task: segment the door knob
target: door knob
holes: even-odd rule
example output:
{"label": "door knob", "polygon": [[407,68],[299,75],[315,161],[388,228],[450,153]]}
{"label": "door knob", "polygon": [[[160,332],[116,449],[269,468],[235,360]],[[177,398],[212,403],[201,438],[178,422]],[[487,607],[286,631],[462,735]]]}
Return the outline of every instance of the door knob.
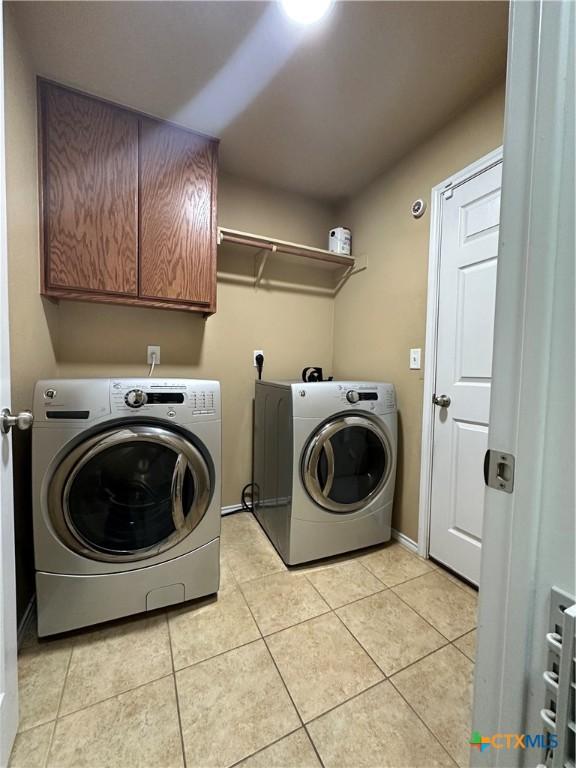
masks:
{"label": "door knob", "polygon": [[3,434],[8,434],[12,427],[17,427],[21,430],[26,430],[30,428],[33,422],[33,415],[31,411],[22,411],[16,415],[12,415],[9,409],[5,408],[0,413],[0,432]]}
{"label": "door knob", "polygon": [[433,403],[441,407],[449,407],[451,403],[451,398],[447,395],[433,395]]}

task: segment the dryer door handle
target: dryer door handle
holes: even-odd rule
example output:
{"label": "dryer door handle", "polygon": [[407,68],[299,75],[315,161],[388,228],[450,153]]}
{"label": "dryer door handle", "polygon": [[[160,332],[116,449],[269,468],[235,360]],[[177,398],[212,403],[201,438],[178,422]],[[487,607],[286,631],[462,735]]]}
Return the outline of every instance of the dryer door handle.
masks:
{"label": "dryer door handle", "polygon": [[335,472],[335,463],[333,447],[329,438],[323,443],[323,448],[326,456],[328,469],[326,481],[321,493],[326,497],[330,496],[329,495],[333,484]]}
{"label": "dryer door handle", "polygon": [[183,489],[186,472],[188,468],[188,462],[186,457],[183,453],[179,453],[176,460],[171,485],[172,514],[175,530],[181,530],[185,525],[185,517],[183,507]]}

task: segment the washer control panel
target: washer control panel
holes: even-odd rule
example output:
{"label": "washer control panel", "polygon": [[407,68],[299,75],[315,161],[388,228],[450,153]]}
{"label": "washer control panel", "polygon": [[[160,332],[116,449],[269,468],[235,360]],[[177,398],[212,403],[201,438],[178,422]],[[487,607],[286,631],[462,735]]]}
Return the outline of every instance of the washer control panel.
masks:
{"label": "washer control panel", "polygon": [[171,418],[177,418],[184,414],[202,417],[219,415],[219,383],[210,381],[146,379],[142,380],[126,379],[111,379],[110,384],[110,398],[112,411],[126,414],[138,410],[143,414]]}
{"label": "washer control panel", "polygon": [[195,422],[219,420],[221,412],[220,395],[220,385],[218,381],[186,379],[135,378],[68,379],[41,380],[36,383],[34,399],[35,427],[85,429],[91,424],[110,417],[127,418],[138,416],[168,420],[184,424]]}
{"label": "washer control panel", "polygon": [[137,408],[141,407],[146,404],[147,400],[147,396],[145,392],[141,390],[137,389],[133,389],[126,393],[124,400],[127,406],[133,408]]}

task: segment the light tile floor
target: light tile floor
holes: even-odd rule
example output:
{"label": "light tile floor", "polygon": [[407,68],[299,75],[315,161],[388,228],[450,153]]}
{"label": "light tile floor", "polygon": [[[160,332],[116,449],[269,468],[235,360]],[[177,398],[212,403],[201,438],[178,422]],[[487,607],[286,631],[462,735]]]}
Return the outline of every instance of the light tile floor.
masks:
{"label": "light tile floor", "polygon": [[243,513],[223,518],[221,589],[217,597],[40,642],[30,635],[24,643],[19,656],[21,721],[10,768],[214,768],[241,765],[245,768],[399,768],[467,765],[471,697],[476,635],[476,593],[464,583],[396,543],[288,571],[251,514]]}

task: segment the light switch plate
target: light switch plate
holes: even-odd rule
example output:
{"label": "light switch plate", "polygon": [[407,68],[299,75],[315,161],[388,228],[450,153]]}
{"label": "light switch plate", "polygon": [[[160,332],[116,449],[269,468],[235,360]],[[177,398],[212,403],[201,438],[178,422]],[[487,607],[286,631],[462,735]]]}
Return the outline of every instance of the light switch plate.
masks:
{"label": "light switch plate", "polygon": [[421,369],[421,348],[411,348],[410,351],[410,364],[409,366],[411,370],[417,370]]}

